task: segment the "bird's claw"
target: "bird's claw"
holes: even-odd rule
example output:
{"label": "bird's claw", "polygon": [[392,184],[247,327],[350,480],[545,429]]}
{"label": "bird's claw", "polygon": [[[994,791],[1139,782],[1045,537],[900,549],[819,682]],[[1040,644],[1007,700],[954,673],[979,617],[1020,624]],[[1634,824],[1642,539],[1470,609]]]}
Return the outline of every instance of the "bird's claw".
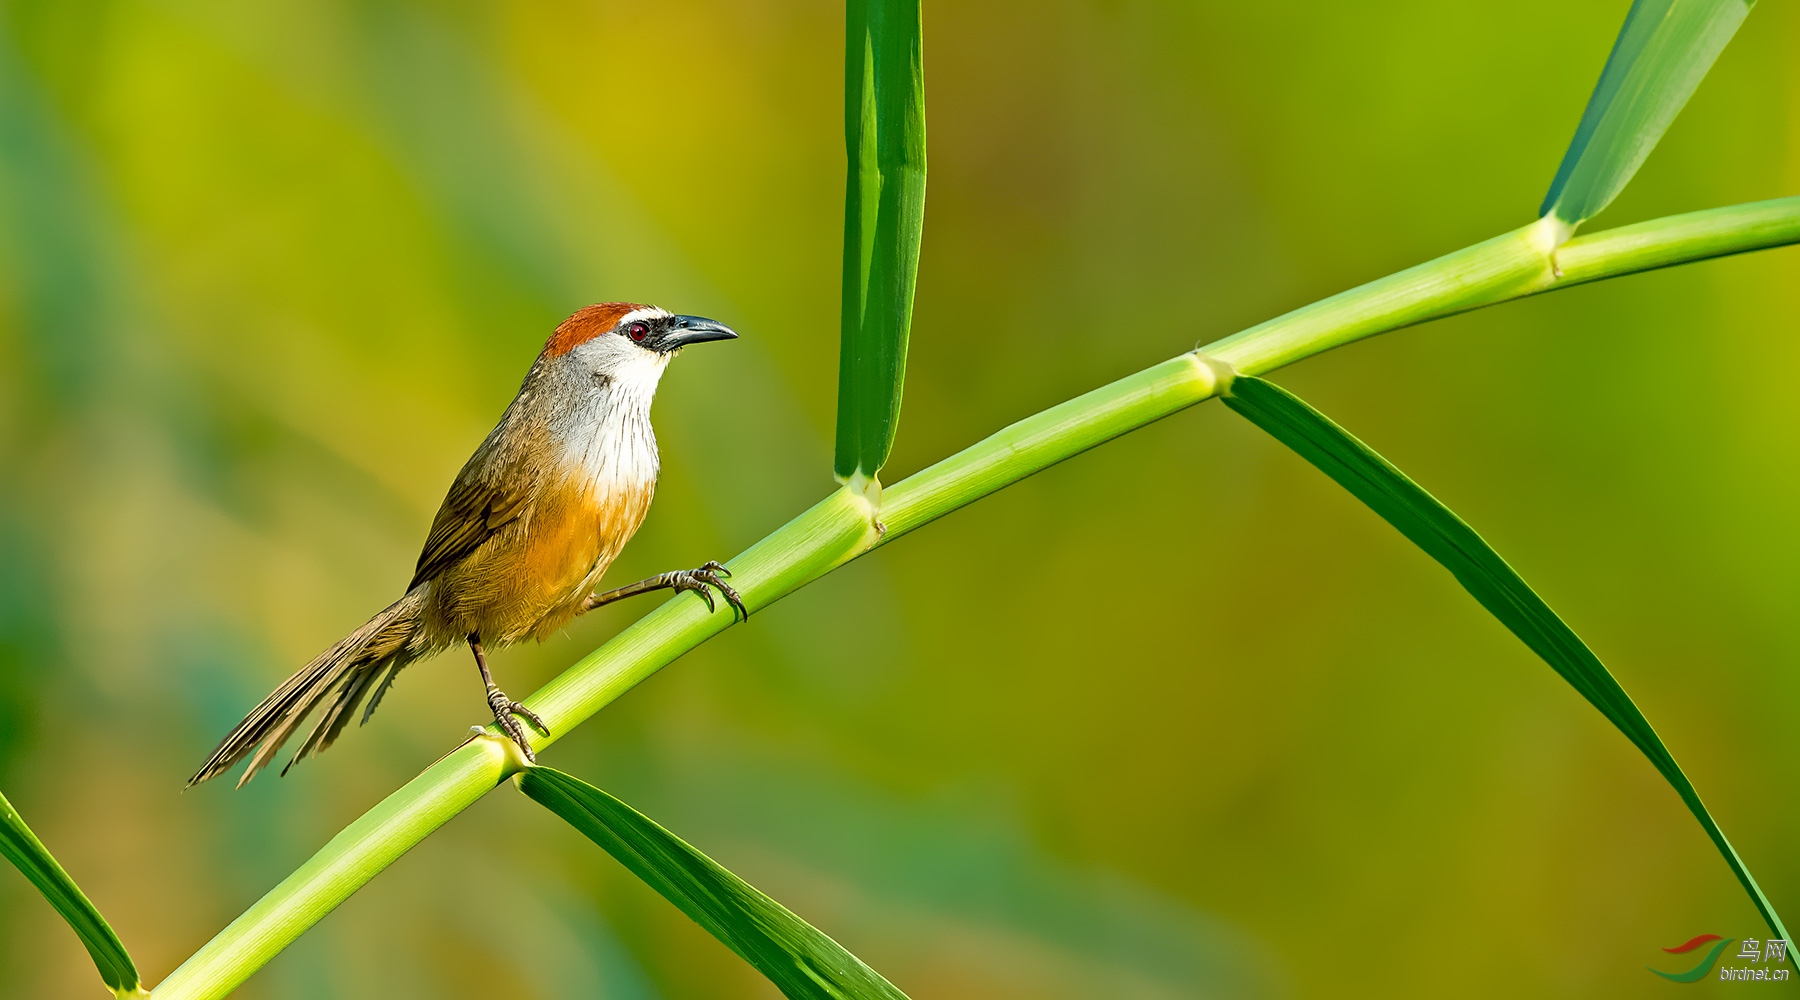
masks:
{"label": "bird's claw", "polygon": [[734,621],[739,612],[746,621],[749,613],[738,592],[723,580],[733,574],[717,561],[710,561],[695,570],[682,571],[674,575],[672,586],[676,592],[691,591],[697,592],[704,600],[710,612],[716,611],[716,604],[708,587],[717,588],[734,611]]}
{"label": "bird's claw", "polygon": [[518,746],[529,763],[536,764],[536,757],[525,731],[517,719],[524,718],[543,736],[550,736],[550,730],[538,715],[521,703],[512,700],[495,687],[488,692],[488,702],[498,725]]}

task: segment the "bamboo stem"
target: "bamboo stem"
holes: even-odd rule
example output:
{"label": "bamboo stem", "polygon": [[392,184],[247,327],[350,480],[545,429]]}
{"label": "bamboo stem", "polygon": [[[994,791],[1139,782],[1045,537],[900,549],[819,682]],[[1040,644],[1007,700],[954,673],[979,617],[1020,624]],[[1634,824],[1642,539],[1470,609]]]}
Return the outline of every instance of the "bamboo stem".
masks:
{"label": "bamboo stem", "polygon": [[[1018,422],[883,491],[878,513],[863,494],[841,488],[731,561],[732,581],[752,610],[760,609],[883,543],[1096,445],[1209,398],[1223,388],[1210,358],[1255,375],[1371,335],[1519,297],[1645,270],[1800,242],[1800,196],[1666,218],[1557,243],[1567,234],[1541,221],[1310,305],[1084,394]],[[306,930],[405,852],[517,770],[497,738],[472,740],[449,754],[358,819],[188,960],[156,990],[157,1000],[208,1000],[225,996]],[[671,599],[625,629],[526,700],[560,736],[665,665],[731,625],[731,616],[708,614],[701,599],[691,593]]]}

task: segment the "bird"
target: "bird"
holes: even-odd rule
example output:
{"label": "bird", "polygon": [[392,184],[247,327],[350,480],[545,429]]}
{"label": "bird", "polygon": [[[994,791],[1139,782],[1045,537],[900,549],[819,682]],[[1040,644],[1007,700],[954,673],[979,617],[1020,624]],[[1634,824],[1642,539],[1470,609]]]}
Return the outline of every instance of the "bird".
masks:
{"label": "bird", "polygon": [[604,302],[581,308],[554,329],[501,418],[457,474],[428,531],[411,581],[402,596],[287,678],[226,735],[186,786],[216,777],[250,755],[239,788],[266,766],[309,715],[331,698],[282,772],[331,746],[366,697],[365,724],[407,665],[464,643],[472,652],[494,719],[530,762],[537,760],[520,719],[547,737],[550,731],[537,715],[499,690],[487,663],[487,649],[534,638],[541,642],[587,610],[657,589],[699,593],[714,612],[713,588],[719,591],[734,615],[749,613],[723,565],[712,560],[696,569],[663,573],[611,591],[595,591],[603,575],[641,525],[650,507],[659,472],[659,453],[650,418],[653,396],[670,361],[686,346],[737,338],[737,332],[715,321],[633,302]]}

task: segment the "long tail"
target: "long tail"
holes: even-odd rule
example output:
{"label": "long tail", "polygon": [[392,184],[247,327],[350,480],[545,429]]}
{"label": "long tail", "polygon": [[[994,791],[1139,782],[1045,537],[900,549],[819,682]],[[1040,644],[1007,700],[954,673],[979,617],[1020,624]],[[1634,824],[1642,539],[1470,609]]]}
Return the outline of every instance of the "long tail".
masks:
{"label": "long tail", "polygon": [[239,788],[271,761],[291,734],[335,686],[338,693],[283,771],[305,756],[323,752],[335,740],[378,677],[382,679],[362,718],[366,722],[401,668],[427,651],[412,644],[430,584],[426,583],[415,588],[293,674],[257,706],[223,739],[215,751],[187,783],[189,787],[221,774],[251,752],[256,752],[238,783]]}

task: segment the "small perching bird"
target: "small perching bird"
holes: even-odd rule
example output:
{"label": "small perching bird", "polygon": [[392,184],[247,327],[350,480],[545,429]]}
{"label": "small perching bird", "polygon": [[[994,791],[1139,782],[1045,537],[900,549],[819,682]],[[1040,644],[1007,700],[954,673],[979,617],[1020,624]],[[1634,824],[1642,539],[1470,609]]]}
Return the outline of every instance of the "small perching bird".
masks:
{"label": "small perching bird", "polygon": [[684,345],[736,338],[734,331],[710,319],[672,314],[655,306],[614,302],[582,308],[557,327],[498,423],[459,472],[433,522],[406,594],[289,677],[233,729],[187,784],[214,778],[255,750],[238,786],[250,780],[329,694],[336,691],[288,765],[329,748],[366,697],[365,723],[402,669],[411,662],[466,642],[474,655],[494,718],[530,760],[536,760],[518,716],[548,736],[542,720],[497,688],[486,663],[485,647],[547,637],[582,613],[612,601],[654,590],[697,591],[714,610],[710,586],[718,589],[736,612],[748,613],[719,563],[668,573],[600,594],[593,589],[649,511],[660,465],[649,414],[654,394],[667,364]]}

